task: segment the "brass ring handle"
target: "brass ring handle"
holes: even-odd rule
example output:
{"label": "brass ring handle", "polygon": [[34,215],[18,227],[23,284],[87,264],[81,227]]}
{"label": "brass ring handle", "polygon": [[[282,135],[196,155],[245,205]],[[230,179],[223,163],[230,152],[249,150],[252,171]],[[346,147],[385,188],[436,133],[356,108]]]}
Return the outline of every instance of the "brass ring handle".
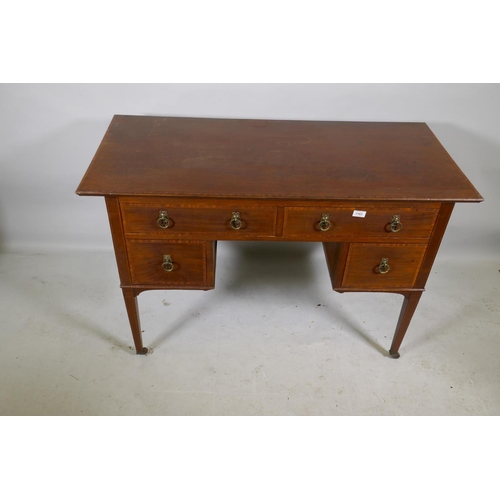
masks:
{"label": "brass ring handle", "polygon": [[230,221],[230,225],[232,229],[237,230],[241,229],[243,223],[242,222],[239,212],[232,212],[232,217]]}
{"label": "brass ring handle", "polygon": [[393,232],[397,232],[401,230],[402,226],[402,224],[400,220],[400,215],[393,215],[390,224],[390,231]]}
{"label": "brass ring handle", "polygon": [[332,224],[331,223],[329,219],[330,215],[328,214],[322,214],[321,219],[318,224],[321,231],[328,231],[331,227]]}
{"label": "brass ring handle", "polygon": [[388,263],[389,258],[382,258],[380,263],[378,267],[381,274],[385,274],[389,272],[390,271],[390,267]]}
{"label": "brass ring handle", "polygon": [[163,261],[162,266],[163,270],[167,272],[172,272],[174,269],[174,263],[173,263],[170,255],[164,255],[163,257]]}
{"label": "brass ring handle", "polygon": [[168,215],[168,211],[160,210],[159,213],[159,217],[157,221],[158,226],[163,229],[165,229],[169,227],[170,223],[170,219]]}

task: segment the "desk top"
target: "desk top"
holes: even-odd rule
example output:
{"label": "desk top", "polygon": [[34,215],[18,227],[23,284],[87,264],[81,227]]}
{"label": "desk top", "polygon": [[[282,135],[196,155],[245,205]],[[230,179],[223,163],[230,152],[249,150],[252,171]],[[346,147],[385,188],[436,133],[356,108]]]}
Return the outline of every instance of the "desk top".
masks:
{"label": "desk top", "polygon": [[391,123],[219,119],[115,115],[77,191],[78,195],[122,195],[239,198],[265,198],[323,200],[382,200],[479,202],[483,199],[443,147],[425,123]]}

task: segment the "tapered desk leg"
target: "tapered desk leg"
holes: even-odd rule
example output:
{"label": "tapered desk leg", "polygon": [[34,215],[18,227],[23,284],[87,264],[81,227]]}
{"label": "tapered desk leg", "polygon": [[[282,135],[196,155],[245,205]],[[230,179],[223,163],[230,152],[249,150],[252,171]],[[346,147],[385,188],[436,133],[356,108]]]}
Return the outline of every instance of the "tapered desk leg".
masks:
{"label": "tapered desk leg", "polygon": [[414,292],[408,292],[404,294],[404,300],[396,329],[391,347],[389,351],[390,357],[396,359],[400,357],[400,355],[398,351],[417,306],[423,291],[416,291]]}
{"label": "tapered desk leg", "polygon": [[133,336],[135,346],[137,354],[147,354],[148,349],[143,346],[139,314],[137,298],[137,295],[135,291],[131,289],[122,289],[127,311],[128,316]]}

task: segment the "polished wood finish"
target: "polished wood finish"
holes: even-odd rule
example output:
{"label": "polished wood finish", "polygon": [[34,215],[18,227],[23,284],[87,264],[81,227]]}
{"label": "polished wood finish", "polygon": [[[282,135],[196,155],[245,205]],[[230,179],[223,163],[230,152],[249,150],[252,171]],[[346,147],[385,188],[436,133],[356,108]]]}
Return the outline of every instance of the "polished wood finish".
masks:
{"label": "polished wood finish", "polygon": [[[122,214],[125,234],[137,233],[164,238],[173,238],[188,234],[194,238],[208,234],[219,239],[254,239],[260,236],[275,236],[276,228],[276,207],[262,207],[235,202],[233,206],[223,207],[211,204],[198,205],[194,204],[173,204],[166,199],[159,202],[149,203],[134,203],[126,202],[122,203]],[[157,222],[160,210],[166,210],[171,224],[166,228],[160,228]],[[243,226],[237,230],[233,229],[230,224],[233,212],[239,212]]]}
{"label": "polished wood finish", "polygon": [[[481,197],[425,124],[201,119],[187,118],[115,116],[77,191],[81,195],[105,195],[120,280],[137,354],[145,354],[136,297],[145,290],[164,289],[214,289],[217,240],[284,241],[322,241],[333,290],[340,292],[386,292],[403,294],[404,301],[389,355],[395,358],[422,293],[455,203],[483,201]],[[169,228],[161,228],[157,223],[160,211],[168,211]],[[242,222],[240,230],[231,227],[232,212],[238,212]],[[319,222],[325,213],[331,225],[327,231],[320,231]],[[171,256],[173,270],[167,272],[162,265],[165,255]],[[390,229],[391,219],[400,216],[401,228],[395,232]],[[390,272],[380,273],[381,258],[389,259]]]}
{"label": "polished wood finish", "polygon": [[[186,287],[205,289],[214,287],[213,281],[208,283],[207,272],[207,260],[215,261],[213,257],[207,259],[207,252],[213,252],[214,242],[200,242],[172,240],[128,240],[127,247],[132,284],[137,285],[157,285],[161,288],[168,289],[172,288],[177,289]],[[173,271],[165,271],[162,267],[164,255],[170,255],[173,265]]]}
{"label": "polished wood finish", "polygon": [[[314,239],[339,241],[344,240],[351,241],[353,237],[358,239],[363,238],[381,241],[391,241],[421,239],[429,239],[440,205],[435,203],[417,204],[405,204],[397,203],[376,205],[363,202],[359,202],[355,204],[341,204],[319,205],[312,208],[302,206],[285,208],[284,227],[284,237],[298,237],[307,235]],[[402,227],[398,232],[391,232],[390,225],[393,215],[400,215]],[[328,214],[331,228],[326,231],[321,231],[319,224],[322,214]],[[367,214],[363,217],[356,217],[352,214],[361,211]]]}
{"label": "polished wood finish", "polygon": [[323,247],[330,277],[333,289],[337,290],[341,288],[345,266],[349,250],[349,244],[343,243],[324,242]]}
{"label": "polished wood finish", "polygon": [[396,359],[400,357],[399,350],[401,344],[419,301],[423,291],[412,291],[402,294],[404,295],[404,299],[402,307],[389,353],[390,357]]}
{"label": "polished wood finish", "polygon": [[426,283],[436,256],[443,237],[450,217],[454,207],[454,203],[443,203],[439,212],[432,236],[427,249],[425,257],[415,284],[415,288],[423,289]]}
{"label": "polished wood finish", "polygon": [[119,201],[116,197],[106,197],[106,203],[114,248],[121,285],[130,285],[131,281],[126,248]]}
{"label": "polished wood finish", "polygon": [[122,289],[123,294],[130,325],[137,354],[147,354],[148,349],[143,346],[142,333],[140,322],[139,312],[137,299],[138,291],[131,289]]}
{"label": "polished wood finish", "polygon": [[[350,247],[341,288],[369,289],[383,289],[412,288],[414,284],[422,262],[427,246],[423,244],[419,245],[393,244],[376,244],[354,243]],[[387,258],[390,270],[384,274],[380,272],[379,268],[382,258]]]}
{"label": "polished wood finish", "polygon": [[481,201],[480,196],[425,123],[394,123],[212,119],[116,115],[113,119],[98,150],[77,191],[80,195],[115,195],[203,197],[326,200],[390,200]]}

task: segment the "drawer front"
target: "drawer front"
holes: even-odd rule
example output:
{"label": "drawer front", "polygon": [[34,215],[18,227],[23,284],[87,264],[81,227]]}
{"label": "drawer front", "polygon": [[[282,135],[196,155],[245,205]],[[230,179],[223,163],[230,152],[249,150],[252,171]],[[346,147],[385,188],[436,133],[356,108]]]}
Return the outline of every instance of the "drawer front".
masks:
{"label": "drawer front", "polygon": [[215,246],[214,242],[175,241],[140,240],[136,239],[126,241],[132,283],[136,285],[156,285],[167,288],[213,288],[214,284]]}
{"label": "drawer front", "polygon": [[[414,284],[427,247],[427,245],[379,244],[371,244],[355,243],[350,245],[346,266],[342,282],[342,288],[371,289],[402,288],[411,288]],[[387,259],[384,264],[383,259]]]}
{"label": "drawer front", "polygon": [[398,241],[429,238],[437,216],[439,204],[416,206],[386,205],[370,205],[356,204],[358,205],[306,207],[285,207],[284,230],[284,237],[300,237],[322,241],[329,240],[336,241],[348,239],[360,241],[374,239],[379,240]]}
{"label": "drawer front", "polygon": [[[170,206],[167,201],[163,204],[137,204],[124,201],[121,206],[124,230],[126,234],[135,234],[142,233],[156,237],[168,238],[173,237],[186,236],[194,238],[212,234],[213,239],[242,239],[259,236],[274,236],[276,228],[276,207],[268,207],[243,206],[236,204],[228,207],[181,205]],[[166,212],[162,219],[160,212]]]}

